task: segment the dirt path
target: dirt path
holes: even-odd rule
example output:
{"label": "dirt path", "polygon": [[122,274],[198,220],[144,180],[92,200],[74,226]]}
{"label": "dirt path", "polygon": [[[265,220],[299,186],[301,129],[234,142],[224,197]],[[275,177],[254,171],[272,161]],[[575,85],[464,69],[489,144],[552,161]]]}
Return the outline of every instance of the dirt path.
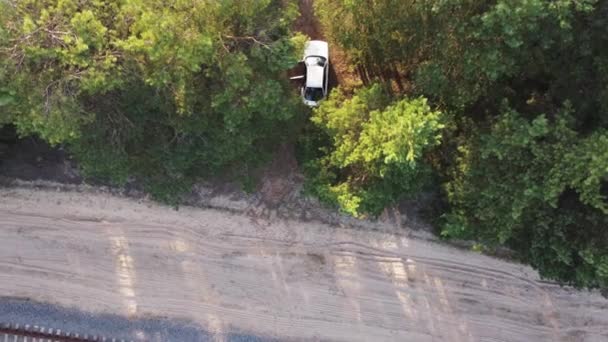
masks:
{"label": "dirt path", "polygon": [[[344,51],[334,44],[330,44],[330,89],[339,85],[349,90],[361,85],[361,79],[350,64]],[[314,0],[299,0],[299,4],[300,16],[294,24],[294,29],[308,35],[311,39],[328,40],[322,29],[321,25],[315,15],[313,6]]]}
{"label": "dirt path", "polygon": [[109,312],[133,316],[158,316],[189,319],[214,332],[238,331],[301,340],[392,341],[608,341],[608,301],[595,294],[564,289],[538,281],[537,274],[528,268],[479,255],[392,234],[344,229],[292,221],[275,221],[264,225],[254,224],[248,217],[219,211],[184,208],[177,211],[146,202],[136,202],[107,195],[11,188],[0,190],[0,295],[22,297],[76,307],[93,312]]}

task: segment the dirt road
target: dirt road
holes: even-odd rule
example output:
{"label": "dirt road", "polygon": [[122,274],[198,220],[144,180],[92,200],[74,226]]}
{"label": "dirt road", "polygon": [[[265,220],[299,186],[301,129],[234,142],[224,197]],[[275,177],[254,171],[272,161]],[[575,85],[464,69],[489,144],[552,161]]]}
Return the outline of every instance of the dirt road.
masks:
{"label": "dirt road", "polygon": [[154,204],[99,194],[11,188],[0,190],[0,295],[22,297],[79,308],[96,313],[115,313],[137,317],[158,316],[189,319],[214,332],[239,331],[283,339],[310,340],[379,341],[608,341],[608,301],[596,294],[565,289],[538,281],[536,273],[526,267],[447,247],[391,234],[339,228],[318,224],[289,221],[254,223],[248,217],[219,211],[184,208],[177,211]]}

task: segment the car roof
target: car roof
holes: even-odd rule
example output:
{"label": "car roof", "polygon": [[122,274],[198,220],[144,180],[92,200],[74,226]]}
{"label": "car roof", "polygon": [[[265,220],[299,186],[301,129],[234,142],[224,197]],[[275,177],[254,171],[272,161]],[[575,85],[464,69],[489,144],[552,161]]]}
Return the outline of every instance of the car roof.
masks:
{"label": "car roof", "polygon": [[324,67],[318,66],[314,65],[316,66],[311,66],[307,67],[306,83],[306,87],[319,88],[323,88],[324,74]]}
{"label": "car roof", "polygon": [[316,40],[311,40],[306,43],[304,51],[304,59],[309,56],[320,56],[329,59],[329,54],[328,43],[324,41]]}

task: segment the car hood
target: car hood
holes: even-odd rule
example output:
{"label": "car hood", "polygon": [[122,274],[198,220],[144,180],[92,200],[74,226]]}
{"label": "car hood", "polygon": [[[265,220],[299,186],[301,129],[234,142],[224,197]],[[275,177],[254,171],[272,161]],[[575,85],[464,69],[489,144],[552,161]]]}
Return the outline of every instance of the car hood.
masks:
{"label": "car hood", "polygon": [[323,41],[315,40],[311,40],[313,41],[308,41],[305,46],[304,53],[304,59],[309,56],[318,56],[326,58],[328,60],[329,58],[329,54],[328,43]]}

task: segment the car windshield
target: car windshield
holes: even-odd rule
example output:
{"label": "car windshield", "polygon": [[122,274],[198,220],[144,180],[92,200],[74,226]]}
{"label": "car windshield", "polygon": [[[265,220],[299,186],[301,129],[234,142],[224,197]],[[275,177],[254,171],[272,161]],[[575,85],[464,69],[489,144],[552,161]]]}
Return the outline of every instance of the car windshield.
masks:
{"label": "car windshield", "polygon": [[323,92],[322,88],[317,88],[307,87],[305,90],[304,98],[309,101],[320,101],[323,97]]}
{"label": "car windshield", "polygon": [[309,66],[324,66],[326,62],[326,59],[322,57],[317,56],[313,56],[311,57],[307,57],[305,61],[306,65]]}

